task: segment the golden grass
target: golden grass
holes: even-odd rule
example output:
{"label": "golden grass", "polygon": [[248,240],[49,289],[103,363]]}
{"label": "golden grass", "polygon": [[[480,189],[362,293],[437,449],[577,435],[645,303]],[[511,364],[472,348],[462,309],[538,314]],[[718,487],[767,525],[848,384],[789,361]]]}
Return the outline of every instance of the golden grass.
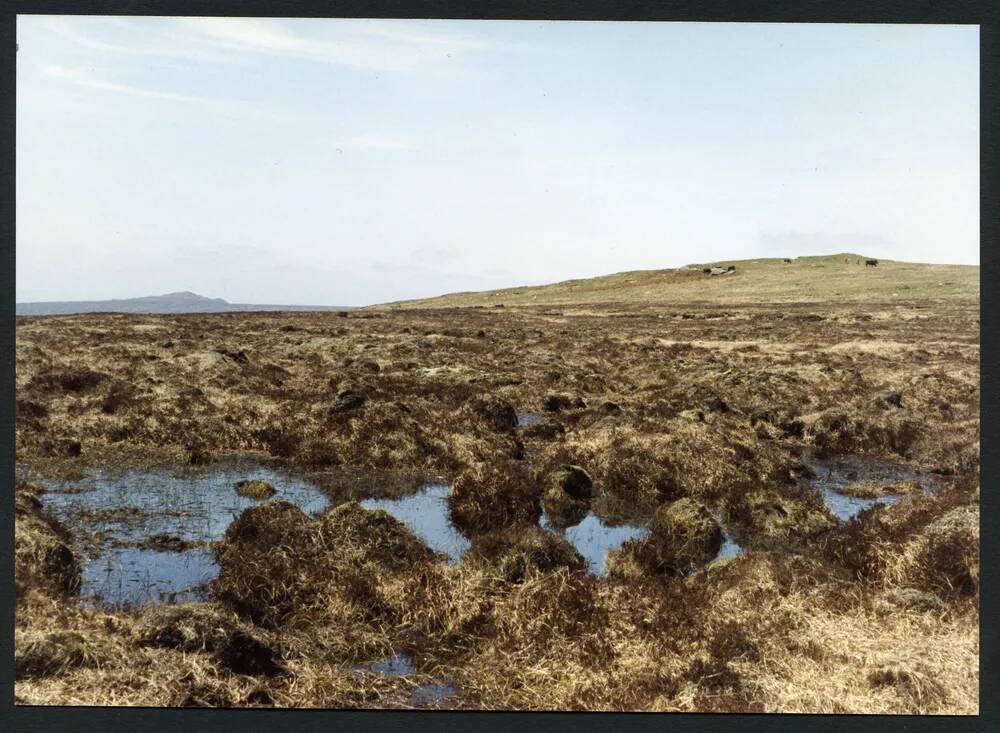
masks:
{"label": "golden grass", "polygon": [[[494,709],[534,709],[975,713],[978,687],[979,312],[977,270],[884,262],[874,269],[805,258],[794,263],[737,263],[737,275],[706,279],[699,273],[635,273],[502,298],[509,304],[564,298],[566,307],[396,309],[350,315],[283,313],[194,316],[87,316],[18,319],[16,453],[20,477],[81,477],[96,467],[137,469],[247,453],[318,481],[336,508],[318,520],[294,512],[276,520],[272,502],[247,510],[217,549],[223,568],[216,597],[205,605],[211,626],[247,634],[269,650],[283,674],[240,674],[217,642],[167,647],[148,644],[152,615],[88,609],[43,580],[59,542],[73,548],[25,491],[18,494],[16,655],[38,666],[15,681],[18,702],[44,704],[374,707],[451,706]],[[664,504],[699,501],[745,535],[746,555],[682,574],[653,577],[642,566],[614,578],[588,577],[565,547],[524,528],[565,496],[609,521],[647,520]],[[837,526],[817,494],[799,488],[809,450],[887,456],[951,475],[952,488],[931,499],[917,492],[850,525]],[[453,513],[473,539],[474,551],[453,567],[383,516],[346,500],[405,494],[430,475],[457,482]],[[417,667],[413,675],[386,677],[350,668],[393,652],[408,653]],[[414,703],[415,688],[449,679],[457,690],[447,701]],[[593,485],[577,499],[564,489],[567,465],[581,468]],[[533,429],[513,428],[518,411],[545,415]],[[815,298],[827,300],[775,306],[767,300]],[[243,532],[261,518],[257,540]]]}
{"label": "golden grass", "polygon": [[799,651],[791,654],[784,648],[762,663],[755,680],[771,712],[807,713],[914,714],[978,715],[979,683],[978,659],[979,639],[976,614],[945,618],[933,613],[914,613],[897,610],[889,615],[874,614],[864,609],[834,614],[818,609],[806,618]]}

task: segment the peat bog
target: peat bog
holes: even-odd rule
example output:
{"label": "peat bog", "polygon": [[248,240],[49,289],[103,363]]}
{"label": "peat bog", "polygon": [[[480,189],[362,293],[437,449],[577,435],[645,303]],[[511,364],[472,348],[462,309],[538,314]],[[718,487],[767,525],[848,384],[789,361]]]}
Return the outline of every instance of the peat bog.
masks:
{"label": "peat bog", "polygon": [[979,299],[956,294],[787,303],[602,301],[599,292],[575,305],[567,285],[554,303],[365,309],[346,313],[253,313],[20,317],[17,324],[16,693],[19,703],[147,705],[930,713],[976,713],[978,704]]}

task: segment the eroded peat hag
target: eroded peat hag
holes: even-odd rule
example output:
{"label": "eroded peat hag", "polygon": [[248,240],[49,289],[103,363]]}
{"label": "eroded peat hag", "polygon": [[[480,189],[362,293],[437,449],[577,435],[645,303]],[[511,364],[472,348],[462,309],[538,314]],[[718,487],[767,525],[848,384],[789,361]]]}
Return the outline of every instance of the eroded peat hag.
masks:
{"label": "eroded peat hag", "polygon": [[[18,700],[30,703],[169,705],[975,713],[978,696],[979,309],[976,299],[943,298],[798,304],[603,302],[550,306],[374,309],[347,313],[247,313],[181,316],[97,315],[17,319],[18,467],[16,559]],[[218,574],[204,592],[128,610],[88,605],[89,563],[117,548],[168,555],[202,552]],[[202,476],[216,475],[228,509],[216,523],[191,508]],[[153,463],[183,468],[156,507],[135,496]],[[250,451],[267,461],[266,469],[229,470],[229,456]],[[591,552],[582,541],[597,524],[623,535]],[[855,516],[828,504],[829,491],[867,503]],[[303,477],[318,504],[296,501],[289,476]],[[101,466],[118,466],[120,479],[104,481]],[[864,467],[906,467],[865,473]]]}

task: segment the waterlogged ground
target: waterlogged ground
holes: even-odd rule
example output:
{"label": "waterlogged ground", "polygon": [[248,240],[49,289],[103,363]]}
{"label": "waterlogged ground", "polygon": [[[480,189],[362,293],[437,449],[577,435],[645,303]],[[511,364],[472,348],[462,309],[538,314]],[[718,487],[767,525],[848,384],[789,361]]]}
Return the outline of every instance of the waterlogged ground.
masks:
{"label": "waterlogged ground", "polygon": [[[137,606],[158,602],[176,602],[206,598],[208,584],[220,571],[208,544],[221,538],[231,521],[247,508],[259,503],[234,491],[235,482],[247,479],[266,480],[278,489],[274,499],[292,502],[311,515],[327,508],[329,500],[320,487],[300,477],[294,477],[265,466],[244,462],[216,465],[209,469],[176,468],[112,473],[99,469],[80,481],[45,481],[44,505],[64,522],[78,529],[80,545],[90,557],[82,567],[81,595],[105,606]],[[905,494],[889,493],[873,498],[850,496],[839,491],[852,484],[869,483],[890,485],[915,480],[925,490],[936,491],[945,480],[903,462],[853,455],[822,459],[811,457],[805,462],[816,475],[808,483],[819,490],[832,513],[845,522],[866,508],[898,501]],[[446,483],[430,483],[412,494],[396,498],[364,498],[361,507],[385,510],[408,526],[424,543],[459,563],[472,544],[452,523],[446,501],[452,487]],[[589,511],[576,526],[557,528],[543,511],[539,524],[546,530],[563,535],[583,557],[590,573],[605,574],[607,554],[628,541],[649,536],[646,526],[630,523],[612,523]],[[718,558],[732,557],[742,552],[741,544],[721,521],[724,537]]]}
{"label": "waterlogged ground", "polygon": [[[400,653],[396,653],[369,663],[352,667],[355,672],[369,672],[385,677],[408,677],[417,673],[414,663],[410,656]],[[456,695],[456,689],[450,681],[442,681],[422,684],[411,691],[409,701],[414,707],[422,707],[433,704],[438,705],[446,704],[449,699]]]}
{"label": "waterlogged ground", "polygon": [[847,521],[862,511],[879,504],[893,504],[907,494],[889,492],[877,497],[859,497],[844,493],[844,489],[852,485],[865,484],[877,486],[891,486],[906,482],[915,482],[921,491],[934,492],[946,483],[946,479],[911,464],[881,458],[856,455],[843,455],[824,459],[809,457],[805,462],[816,475],[809,483],[821,492],[826,504],[839,520]]}
{"label": "waterlogged ground", "polygon": [[563,529],[555,528],[544,512],[540,521],[542,528],[562,534],[584,558],[590,571],[600,575],[605,574],[607,554],[609,550],[617,549],[628,540],[645,538],[649,531],[644,527],[626,524],[614,526],[609,524],[590,511],[579,524]]}
{"label": "waterlogged ground", "polygon": [[[78,543],[88,559],[83,563],[80,595],[107,607],[206,599],[209,583],[220,571],[208,543],[220,539],[233,519],[258,501],[238,494],[234,489],[236,482],[249,479],[268,481],[278,490],[272,499],[289,501],[309,514],[319,514],[330,502],[321,488],[307,480],[245,461],[198,470],[182,467],[111,473],[99,469],[84,479],[73,481],[45,481],[44,506],[69,525],[76,527]],[[383,509],[408,526],[430,548],[446,554],[453,564],[460,561],[472,544],[452,523],[446,501],[452,487],[445,483],[430,483],[410,495],[397,498],[366,498],[359,503],[366,509]],[[609,524],[590,511],[578,525],[566,528],[554,528],[543,511],[540,526],[564,536],[583,556],[591,573],[604,574],[607,551],[620,547],[625,541],[647,536],[648,529],[630,524]],[[740,548],[728,537],[719,556],[735,554]]]}
{"label": "waterlogged ground", "polygon": [[[448,555],[452,562],[458,562],[471,547],[471,542],[452,524],[446,500],[451,490],[451,486],[444,484],[433,484],[412,495],[396,499],[366,499],[361,502],[362,507],[383,509],[403,522],[430,547]],[[605,561],[608,550],[618,548],[627,540],[646,536],[647,530],[642,527],[627,525],[614,526],[607,523],[591,512],[576,526],[560,529],[553,526],[543,511],[539,524],[546,530],[562,534],[585,559],[591,572],[602,575],[605,571]]]}
{"label": "waterlogged ground", "polygon": [[446,500],[451,491],[450,485],[437,483],[423,488],[414,494],[396,499],[365,499],[360,503],[364,508],[385,510],[407,525],[412,531],[432,549],[445,553],[453,563],[457,563],[471,547],[471,542],[454,527],[450,520]]}
{"label": "waterlogged ground", "polygon": [[[17,456],[19,477],[44,489],[36,498],[59,519],[83,571],[79,598],[49,579],[67,566],[60,531],[33,510],[34,488],[17,495],[17,702],[36,704],[489,708],[896,713],[975,713],[978,697],[979,311],[975,300],[925,301],[903,283],[883,299],[859,303],[633,304],[328,314],[114,315],[19,319],[17,353]],[[724,541],[682,571],[641,566],[653,511],[673,506],[680,496],[717,519]],[[254,501],[234,492],[236,481],[256,478],[275,484],[277,495],[324,522],[277,514],[245,535],[213,545]],[[565,466],[581,466],[593,480],[594,497],[568,508],[548,500]],[[400,541],[383,521],[353,509],[331,518],[348,499],[397,516],[422,542]],[[234,638],[271,651],[274,665],[245,666],[247,652]],[[310,538],[329,526],[344,534],[344,544],[325,539],[317,556]],[[560,537],[586,560],[585,573],[564,563],[566,546]],[[175,624],[155,616],[160,611],[182,615]],[[231,464],[234,454],[261,457]]]}
{"label": "waterlogged ground", "polygon": [[106,606],[134,606],[152,602],[170,602],[205,598],[205,584],[217,575],[219,569],[207,544],[220,538],[235,517],[258,502],[235,492],[234,483],[248,478],[271,482],[279,491],[273,498],[290,501],[309,514],[319,513],[329,505],[326,495],[314,485],[259,465],[235,463],[198,470],[182,467],[112,472],[99,469],[78,481],[44,481],[43,505],[64,523],[75,528],[83,555],[88,556],[82,567],[81,594]]}

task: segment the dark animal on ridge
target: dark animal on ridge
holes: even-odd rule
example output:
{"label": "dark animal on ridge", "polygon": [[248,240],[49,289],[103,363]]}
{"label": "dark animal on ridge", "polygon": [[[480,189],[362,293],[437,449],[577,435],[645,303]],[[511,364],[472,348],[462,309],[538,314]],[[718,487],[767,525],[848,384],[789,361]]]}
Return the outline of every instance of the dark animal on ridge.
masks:
{"label": "dark animal on ridge", "polygon": [[878,264],[878,260],[876,259],[868,259],[865,261],[866,267],[876,267]]}
{"label": "dark animal on ridge", "polygon": [[786,263],[790,263],[793,261],[789,258],[784,258],[783,262]]}

